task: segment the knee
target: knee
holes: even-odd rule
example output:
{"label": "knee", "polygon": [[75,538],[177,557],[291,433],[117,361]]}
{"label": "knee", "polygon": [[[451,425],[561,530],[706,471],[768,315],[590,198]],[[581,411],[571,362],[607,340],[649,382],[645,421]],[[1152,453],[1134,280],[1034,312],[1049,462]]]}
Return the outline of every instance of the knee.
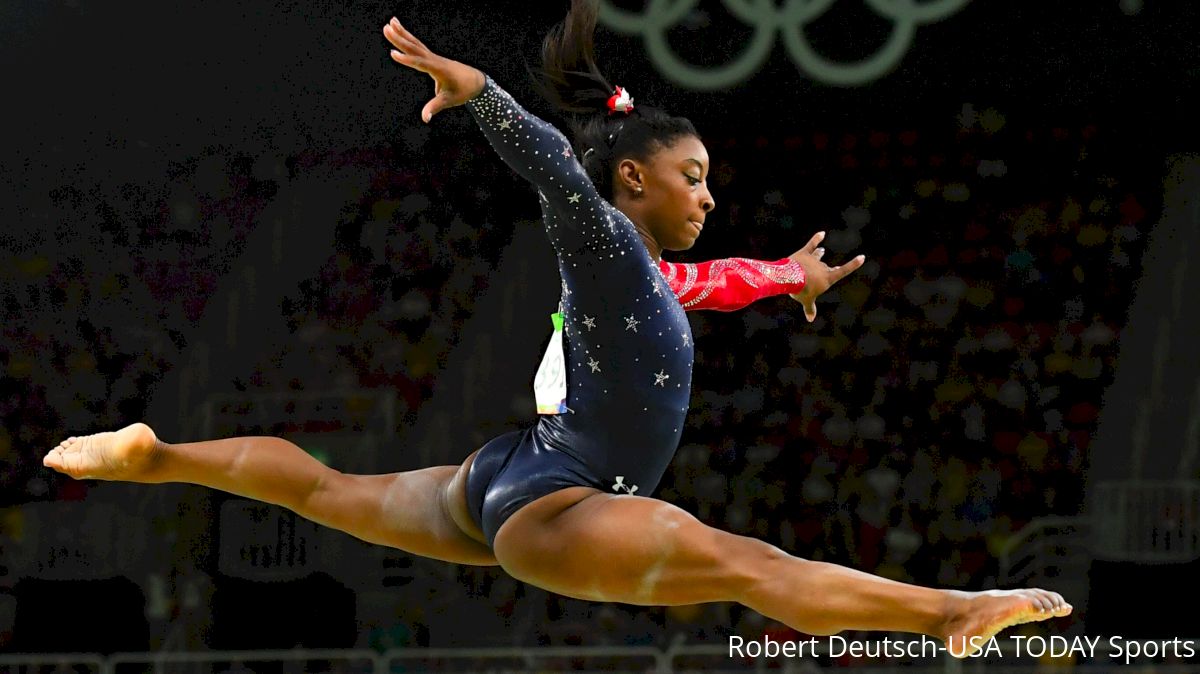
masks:
{"label": "knee", "polygon": [[721,568],[738,600],[763,588],[779,577],[781,564],[787,559],[792,559],[789,555],[773,545],[754,538],[730,534],[724,534],[732,540],[721,541]]}
{"label": "knee", "polygon": [[[680,596],[705,595],[705,601],[736,601],[748,591],[760,585],[773,571],[771,564],[783,551],[756,539],[734,534],[706,525],[687,512],[663,503],[652,515],[653,526],[645,527],[645,549],[653,553],[646,561],[651,573],[658,567],[669,566],[672,572],[651,585],[662,585],[661,591]],[[681,583],[703,585],[708,590],[698,593],[695,588],[681,587]]]}

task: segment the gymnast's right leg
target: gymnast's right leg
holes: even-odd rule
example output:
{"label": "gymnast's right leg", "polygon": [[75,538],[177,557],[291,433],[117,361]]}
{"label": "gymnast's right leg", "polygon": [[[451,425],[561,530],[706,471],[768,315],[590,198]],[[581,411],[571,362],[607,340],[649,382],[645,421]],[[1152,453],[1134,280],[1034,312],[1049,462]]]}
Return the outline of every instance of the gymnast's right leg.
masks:
{"label": "gymnast's right leg", "polygon": [[765,542],[711,528],[680,508],[657,499],[600,492],[592,488],[578,486],[559,490],[528,503],[505,521],[496,533],[494,549],[503,568],[514,578],[571,597],[594,601],[611,601],[639,605],[677,605],[733,600],[809,635],[829,635],[850,629],[924,634],[944,640],[952,655],[961,657],[978,650],[1000,630],[1013,625],[1067,615],[1073,610],[1058,593],[1032,589],[971,593],[922,587],[890,580],[837,565],[797,558]]}
{"label": "gymnast's right leg", "polygon": [[43,465],[78,479],[95,479],[150,483],[181,482],[201,485],[285,507],[310,520],[345,532],[362,540],[449,562],[489,566],[498,563],[467,510],[466,491],[467,475],[474,453],[460,466],[442,466],[385,475],[350,475],[328,468],[292,443],[276,437],[244,437],[174,445],[160,441],[148,425],[137,423],[115,432],[69,438],[45,455]]}

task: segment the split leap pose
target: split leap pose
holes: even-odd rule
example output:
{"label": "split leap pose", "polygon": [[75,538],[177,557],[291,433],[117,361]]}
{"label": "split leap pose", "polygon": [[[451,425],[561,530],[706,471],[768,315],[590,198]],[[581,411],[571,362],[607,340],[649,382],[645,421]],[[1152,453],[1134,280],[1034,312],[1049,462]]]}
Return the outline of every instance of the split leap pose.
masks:
{"label": "split leap pose", "polygon": [[700,265],[669,265],[660,261],[661,251],[690,249],[715,203],[706,184],[710,157],[689,121],[632,101],[629,92],[609,86],[592,61],[595,0],[575,0],[566,20],[547,37],[543,52],[543,90],[564,112],[588,115],[576,130],[576,143],[522,107],[481,70],[435,54],[393,18],[383,29],[394,62],[432,76],[437,94],[421,111],[426,124],[440,111],[464,103],[502,160],[537,188],[547,233],[556,251],[563,283],[562,306],[568,411],[540,416],[533,427],[494,438],[457,465],[386,475],[353,475],[331,470],[283,438],[247,437],[182,444],[163,443],[146,424],[67,440],[46,454],[45,465],[75,477],[153,483],[185,481],[280,505],[314,521],[372,542],[459,564],[499,565],[515,578],[570,597],[644,605],[671,605],[733,600],[809,635],[826,635],[849,629],[920,633],[945,640],[959,657],[1009,625],[1067,615],[1072,609],[1057,593],[1035,589],[968,593],[899,583],[833,564],[798,559],[767,543],[711,528],[674,505],[650,497],[676,451],[689,403],[693,345],[683,306],[731,310],[765,295],[790,293],[813,321],[816,297],[863,264],[862,255],[837,268],[822,263],[818,234],[804,249],[778,263],[722,259]]}

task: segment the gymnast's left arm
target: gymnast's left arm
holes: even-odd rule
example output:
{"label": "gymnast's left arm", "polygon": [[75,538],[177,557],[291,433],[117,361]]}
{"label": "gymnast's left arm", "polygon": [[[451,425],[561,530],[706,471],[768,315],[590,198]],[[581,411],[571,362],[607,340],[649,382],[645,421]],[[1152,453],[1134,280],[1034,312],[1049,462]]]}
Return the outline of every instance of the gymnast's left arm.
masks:
{"label": "gymnast's left arm", "polygon": [[770,262],[738,258],[731,258],[693,264],[660,261],[660,269],[685,310],[702,310],[735,311],[766,297],[787,294],[803,305],[809,322],[815,320],[815,299],[832,285],[860,267],[864,261],[863,256],[858,256],[845,265],[830,268],[821,262],[825,250],[818,245],[824,238],[824,232],[819,232],[801,249],[784,259]]}
{"label": "gymnast's left arm", "polygon": [[775,261],[764,261],[742,258],[729,258],[697,263],[672,263],[661,259],[659,264],[662,274],[684,309],[689,311],[700,310],[735,311],[765,297],[802,292],[805,285],[804,268],[790,257]]}

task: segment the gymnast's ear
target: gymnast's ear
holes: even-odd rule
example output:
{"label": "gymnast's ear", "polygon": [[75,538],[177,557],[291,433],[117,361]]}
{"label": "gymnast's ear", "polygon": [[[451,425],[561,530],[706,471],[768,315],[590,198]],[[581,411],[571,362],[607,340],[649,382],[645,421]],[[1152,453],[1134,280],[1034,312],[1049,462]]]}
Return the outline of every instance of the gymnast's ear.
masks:
{"label": "gymnast's ear", "polygon": [[618,163],[615,169],[616,176],[615,177],[614,187],[619,187],[632,192],[637,192],[641,190],[643,179],[643,171],[644,167],[634,159],[630,158],[625,158]]}

